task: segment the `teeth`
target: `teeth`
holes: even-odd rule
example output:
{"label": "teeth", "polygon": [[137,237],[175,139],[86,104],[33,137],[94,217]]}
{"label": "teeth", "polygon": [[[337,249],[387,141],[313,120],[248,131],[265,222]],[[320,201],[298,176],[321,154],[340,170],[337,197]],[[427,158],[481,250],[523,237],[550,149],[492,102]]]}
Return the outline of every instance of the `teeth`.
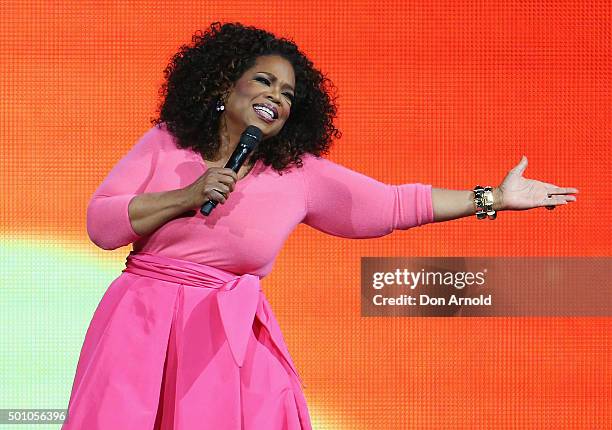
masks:
{"label": "teeth", "polygon": [[265,106],[260,105],[256,105],[255,107],[254,105],[254,109],[268,115],[271,118],[269,119],[274,119],[274,112],[270,109]]}

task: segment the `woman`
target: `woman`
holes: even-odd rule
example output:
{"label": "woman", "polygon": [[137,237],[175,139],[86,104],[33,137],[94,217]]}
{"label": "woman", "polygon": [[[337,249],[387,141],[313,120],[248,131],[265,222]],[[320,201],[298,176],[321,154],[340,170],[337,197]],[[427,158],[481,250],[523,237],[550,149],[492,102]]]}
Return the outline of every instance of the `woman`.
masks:
{"label": "woman", "polygon": [[[259,281],[271,271],[274,259],[290,232],[301,222],[332,235],[350,238],[380,237],[394,231],[476,214],[493,218],[496,211],[560,205],[575,200],[576,190],[522,178],[527,162],[525,158],[508,174],[500,186],[491,190],[445,190],[422,184],[387,185],[320,157],[340,134],[332,123],[337,110],[328,92],[332,85],[291,42],[254,27],[215,23],[204,33],[193,37],[194,46],[183,46],[167,67],[163,102],[154,125],[113,169],[91,198],[87,213],[87,228],[92,242],[107,250],[134,243],[122,274],[108,288],[96,310],[85,338],[73,385],[65,429],[311,429],[311,423],[299,375]],[[237,173],[223,167],[249,124],[260,128],[264,138]],[[197,211],[209,198],[220,203],[208,218]]]}

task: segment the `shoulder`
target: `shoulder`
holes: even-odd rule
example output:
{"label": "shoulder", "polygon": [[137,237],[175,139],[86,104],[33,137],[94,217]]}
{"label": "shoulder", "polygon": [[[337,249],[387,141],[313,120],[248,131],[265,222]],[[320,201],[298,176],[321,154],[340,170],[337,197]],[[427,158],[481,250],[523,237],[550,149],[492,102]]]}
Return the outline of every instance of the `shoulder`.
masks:
{"label": "shoulder", "polygon": [[315,173],[320,170],[335,163],[321,156],[316,155],[311,153],[305,153],[300,156],[302,162],[302,166],[297,169],[304,173]]}
{"label": "shoulder", "polygon": [[321,162],[322,161],[328,161],[327,159],[322,156],[316,155],[312,153],[304,153],[299,156],[302,160],[304,165],[308,164],[311,165],[316,165],[316,164]]}
{"label": "shoulder", "polygon": [[333,161],[322,156],[318,156],[311,153],[306,153],[299,156],[302,160],[302,167],[299,169],[305,177],[320,177],[333,176],[345,174],[348,172],[357,173],[342,164]]}
{"label": "shoulder", "polygon": [[134,151],[142,153],[174,150],[178,148],[176,139],[166,127],[165,123],[161,123],[153,126],[140,135],[132,150]]}
{"label": "shoulder", "polygon": [[340,184],[348,184],[359,180],[360,174],[340,164],[323,157],[309,153],[301,156],[302,160],[302,167],[298,169],[303,181],[306,190],[317,190],[313,192],[319,193],[323,191],[327,192],[329,188],[340,186]]}
{"label": "shoulder", "polygon": [[314,176],[321,171],[322,165],[329,161],[322,157],[311,153],[305,153],[300,155],[301,163],[300,167],[294,163],[287,171],[302,177],[306,181]]}

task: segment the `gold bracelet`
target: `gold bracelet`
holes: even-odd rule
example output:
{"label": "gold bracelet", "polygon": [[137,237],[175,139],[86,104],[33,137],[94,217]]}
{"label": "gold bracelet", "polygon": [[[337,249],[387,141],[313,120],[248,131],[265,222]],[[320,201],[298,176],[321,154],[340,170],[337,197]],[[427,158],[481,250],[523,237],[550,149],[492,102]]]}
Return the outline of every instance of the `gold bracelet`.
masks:
{"label": "gold bracelet", "polygon": [[493,208],[494,200],[493,196],[492,187],[490,186],[483,187],[478,185],[473,189],[474,195],[474,202],[477,209],[476,214],[477,219],[483,219],[487,217],[491,220],[496,219],[497,213]]}

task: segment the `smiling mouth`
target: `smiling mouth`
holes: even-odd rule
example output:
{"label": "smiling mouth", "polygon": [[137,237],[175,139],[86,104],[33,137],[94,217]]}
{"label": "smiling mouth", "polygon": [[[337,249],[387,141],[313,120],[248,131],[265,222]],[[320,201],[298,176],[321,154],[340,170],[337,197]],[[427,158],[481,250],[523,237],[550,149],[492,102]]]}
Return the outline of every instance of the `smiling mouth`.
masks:
{"label": "smiling mouth", "polygon": [[258,117],[265,121],[265,122],[270,123],[274,121],[274,120],[278,118],[278,114],[276,110],[271,108],[266,105],[262,104],[253,104],[253,109]]}

